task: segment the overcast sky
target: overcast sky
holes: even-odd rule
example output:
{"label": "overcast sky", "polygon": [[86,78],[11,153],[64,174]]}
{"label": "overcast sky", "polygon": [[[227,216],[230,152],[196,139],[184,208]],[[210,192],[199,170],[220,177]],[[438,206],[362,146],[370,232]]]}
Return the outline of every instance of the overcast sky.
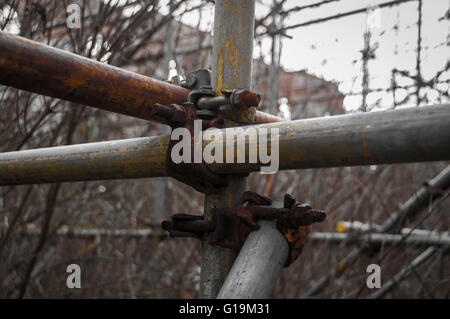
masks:
{"label": "overcast sky", "polygon": [[[304,69],[327,80],[338,82],[340,91],[345,92],[361,92],[361,51],[364,45],[363,34],[365,30],[367,14],[359,14],[327,22],[286,31],[293,39],[284,38],[281,61],[282,66],[289,70],[299,70]],[[376,59],[369,62],[370,88],[387,88],[390,84],[391,71],[394,67],[414,73],[416,65],[417,31],[416,23],[418,18],[417,9],[419,1],[412,1],[393,7],[380,9],[380,27],[373,29],[372,45],[378,42],[379,47],[376,51]],[[443,68],[450,57],[450,48],[447,41],[450,29],[449,20],[441,19],[450,7],[450,0],[423,0],[423,55],[422,64],[423,76],[427,79]],[[318,8],[305,10],[289,16],[282,23],[286,26],[386,2],[389,0],[342,0],[337,2],[324,5]],[[381,98],[381,105],[388,107],[392,105],[392,95],[384,93],[374,93],[369,96],[369,105]],[[203,11],[202,28],[210,31],[213,18],[213,5]],[[260,17],[268,12],[273,0],[263,0],[256,8],[256,16]],[[344,104],[348,110],[357,108],[361,102],[361,96],[345,98]],[[321,0],[288,0],[283,9],[318,2]],[[199,17],[195,14],[186,16],[183,21],[196,26]],[[263,41],[263,53],[267,53],[270,48],[270,38]],[[436,92],[428,92],[431,104],[436,102]],[[403,85],[412,84],[411,80],[404,79],[398,84]],[[398,90],[399,100],[406,93]],[[440,78],[448,81],[449,72]],[[397,22],[399,26],[398,32],[393,29]],[[256,47],[254,55],[260,54],[260,50]],[[440,86],[448,90],[448,83]],[[410,105],[416,102],[411,100]]]}

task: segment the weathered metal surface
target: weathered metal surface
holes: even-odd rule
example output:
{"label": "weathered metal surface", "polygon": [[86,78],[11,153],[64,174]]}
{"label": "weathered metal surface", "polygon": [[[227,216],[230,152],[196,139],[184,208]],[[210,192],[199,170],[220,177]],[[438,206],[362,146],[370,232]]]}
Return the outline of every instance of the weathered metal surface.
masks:
{"label": "weathered metal surface", "polygon": [[[379,112],[361,113],[276,123],[253,126],[257,130],[263,128],[279,128],[279,166],[280,170],[384,164],[445,160],[450,159],[450,104]],[[245,143],[246,153],[246,163],[231,164],[225,163],[214,163],[209,165],[212,170],[222,173],[240,173],[256,171],[261,167],[261,163],[248,163],[248,147],[254,142],[247,139]],[[237,133],[238,139],[243,139],[246,133]]]}
{"label": "weathered metal surface", "polygon": [[304,204],[298,203],[291,195],[286,194],[284,198],[284,203],[283,207],[289,209],[289,212],[277,218],[277,229],[283,234],[289,245],[289,254],[285,264],[286,267],[293,263],[298,258],[302,252],[303,248],[307,241],[311,229],[310,226],[314,223],[320,223],[324,221],[326,217],[326,213],[324,211],[312,209],[308,204]]}
{"label": "weathered metal surface", "polygon": [[269,206],[273,203],[270,198],[251,191],[244,191],[236,207],[230,208],[212,208],[212,218],[205,220],[203,216],[184,214],[176,214],[162,223],[162,228],[168,231],[172,237],[191,237],[201,239],[207,232],[209,244],[239,250],[250,233],[260,228],[258,221],[265,220],[276,221],[278,230],[283,234],[289,244],[290,254],[286,264],[287,267],[300,255],[310,231],[310,224],[322,222],[326,217],[326,212],[312,209],[309,205],[297,203],[293,197],[288,194],[285,195],[284,206],[280,208]]}
{"label": "weathered metal surface", "polygon": [[239,89],[237,90],[223,90],[222,92],[223,96],[209,97],[199,99],[197,104],[199,108],[208,109],[217,109],[222,106],[228,105],[236,108],[239,110],[246,110],[251,107],[258,107],[262,97],[258,94],[247,90]]}
{"label": "weathered metal surface", "polygon": [[[206,239],[202,243],[202,249],[201,270],[200,283],[201,297],[210,299],[216,297],[228,273],[232,266],[237,254],[236,250],[217,246],[210,245]],[[204,213],[206,218],[211,218],[211,211],[217,207],[233,207],[237,202],[240,195],[245,190],[246,184],[242,181],[242,177],[238,176],[227,176],[228,187],[216,195],[205,195]]]}
{"label": "weathered metal surface", "polygon": [[[173,147],[180,141],[173,139],[169,143],[166,159],[166,171],[168,175],[182,182],[191,186],[200,192],[209,194],[218,192],[218,189],[226,186],[227,182],[224,176],[211,172],[203,161],[197,162],[195,160],[196,155],[195,130],[194,120],[199,120],[196,113],[196,109],[193,103],[185,102],[182,107],[175,104],[170,105],[169,109],[172,109],[174,114],[177,114],[177,111],[183,110],[185,119],[184,123],[177,123],[172,126],[173,130],[179,127],[187,128],[190,133],[190,163],[180,162],[182,163],[175,163],[172,157],[172,153]],[[201,144],[199,144],[199,148],[201,149]],[[173,120],[169,120],[172,124]]]}
{"label": "weathered metal surface", "polygon": [[205,233],[209,233],[214,231],[215,227],[214,220],[207,220],[203,219],[203,216],[184,214],[176,214],[171,216],[170,220],[165,220],[161,223],[161,227],[165,230],[168,231],[171,237],[191,237],[196,238],[201,240]]}
{"label": "weathered metal surface", "polygon": [[[212,64],[212,87],[220,95],[222,89],[251,89],[251,76],[253,54],[255,0],[215,0],[215,7]],[[200,286],[201,298],[216,298],[221,287],[236,256],[236,250],[209,245],[206,239],[202,244],[202,252]],[[212,208],[230,208],[236,205],[246,186],[246,178],[238,176],[227,176],[228,186],[220,191],[217,195],[209,195],[205,196],[204,214],[206,218],[211,218]],[[255,108],[239,111],[234,108],[222,113],[223,116],[239,123],[253,123],[255,116]],[[230,125],[227,120],[226,125]]]}
{"label": "weathered metal surface", "polygon": [[[247,239],[242,247],[236,260],[217,297],[219,299],[254,299],[269,298],[271,295],[280,273],[288,257],[289,251],[288,243],[281,233],[277,229],[275,222],[271,221],[259,221],[260,229],[249,234]],[[283,207],[283,201],[274,201],[273,206],[279,208]]]}
{"label": "weathered metal surface", "polygon": [[[254,0],[220,0],[215,2],[214,31],[213,41],[212,68],[212,86],[220,96],[222,90],[241,89],[251,89],[251,84],[254,34]],[[241,110],[233,109],[223,112],[226,117],[238,123],[254,123],[256,110],[254,109]]]}
{"label": "weathered metal surface", "polygon": [[106,64],[102,63],[30,40],[5,33],[0,31],[0,84],[22,89],[40,94],[139,118],[161,122],[161,119],[153,117],[151,112],[154,103],[168,104],[175,103],[181,104],[186,101],[189,90]]}
{"label": "weathered metal surface", "polygon": [[[271,205],[271,199],[253,192],[246,191],[242,195],[237,206],[232,208],[212,208],[212,219],[206,220],[203,216],[183,214],[176,214],[162,223],[162,228],[166,230],[174,237],[179,237],[180,232],[184,237],[188,234],[192,237],[202,239],[205,233],[210,233],[208,239],[210,244],[228,248],[232,248],[239,250],[250,232],[259,228],[259,225],[251,219],[247,221],[248,214],[241,214],[242,216],[238,216],[237,212],[242,211],[247,211],[247,208],[254,207],[260,208],[267,207],[278,212],[280,209],[267,206],[259,206],[262,205]],[[268,219],[272,219],[272,215],[268,216],[264,215]],[[205,224],[211,225],[206,230]],[[251,215],[250,218],[255,216]]]}
{"label": "weathered metal surface", "polygon": [[[158,103],[167,105],[173,103],[181,104],[186,101],[190,91],[182,87],[156,80],[146,76],[125,70],[40,43],[0,31],[0,84],[17,88],[52,97],[101,109],[161,123],[165,123],[164,120],[152,114],[153,104]],[[273,116],[262,112],[257,112],[258,123],[270,122]],[[243,117],[246,121],[255,115],[255,110],[251,109]]]}
{"label": "weathered metal surface", "polygon": [[212,217],[215,222],[215,227],[214,232],[209,235],[209,243],[212,245],[216,245],[224,247],[233,248],[237,251],[241,248],[249,233],[259,228],[259,226],[251,220],[252,215],[248,220],[247,208],[256,206],[260,208],[264,205],[271,205],[271,200],[254,192],[247,191],[242,193],[236,206],[229,208],[230,207],[225,208],[221,207],[212,209]]}
{"label": "weathered metal surface", "polygon": [[169,137],[163,137],[141,138],[74,145],[4,153],[0,153],[0,185],[11,185],[18,184],[97,180],[125,178],[152,177],[166,176],[165,167],[165,160]]}
{"label": "weathered metal surface", "polygon": [[[398,163],[446,160],[450,159],[450,105],[442,105],[391,111],[355,114],[260,125],[253,128],[279,128],[279,170]],[[0,153],[0,185],[52,182],[167,176],[165,172],[165,158],[169,137],[160,137],[107,142],[6,153]],[[224,163],[207,164],[210,169],[217,173],[247,173],[255,171],[268,164],[254,163],[226,163],[226,149],[224,155]],[[234,141],[234,147],[246,136],[241,132]],[[94,156],[84,156],[88,148]],[[236,194],[235,204],[244,190]],[[247,155],[249,146],[247,137],[245,150]],[[136,141],[140,141],[136,147]]]}
{"label": "weathered metal surface", "polygon": [[[243,195],[237,207],[237,216],[252,230],[260,229],[256,221],[263,220],[276,220],[276,224],[279,231],[283,234],[289,245],[289,254],[286,263],[287,267],[299,257],[306,242],[310,231],[310,226],[314,223],[319,223],[324,221],[326,217],[326,213],[324,211],[312,209],[309,205],[298,203],[291,195],[286,194],[284,198],[284,203],[282,207],[270,207],[271,200],[254,192],[247,191]],[[246,238],[247,234],[238,234],[241,236],[233,236],[239,238]],[[241,230],[243,226],[238,229]]]}

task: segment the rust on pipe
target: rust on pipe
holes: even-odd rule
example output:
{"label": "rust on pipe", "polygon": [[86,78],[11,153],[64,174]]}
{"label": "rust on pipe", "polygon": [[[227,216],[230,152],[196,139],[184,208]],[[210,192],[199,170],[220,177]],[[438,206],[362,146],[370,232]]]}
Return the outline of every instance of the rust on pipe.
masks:
{"label": "rust on pipe", "polygon": [[[387,164],[445,160],[450,159],[450,104],[437,105],[395,110],[350,114],[265,124],[252,126],[254,129],[271,128],[279,129],[278,137],[279,145],[279,169],[283,170]],[[207,165],[212,171],[224,174],[235,174],[259,171],[261,163],[249,163],[249,149],[252,143],[246,140],[245,141],[245,163],[226,164],[226,155],[221,163],[214,163]],[[236,139],[245,139],[243,134]]]}
{"label": "rust on pipe", "polygon": [[[5,33],[0,30],[0,84],[64,100],[156,122],[165,123],[164,119],[152,113],[153,105],[157,103],[166,105],[174,103],[181,104],[186,101],[190,91],[184,88],[90,59],[34,41]],[[255,124],[269,123],[283,120],[273,115],[256,111]]]}
{"label": "rust on pipe", "polygon": [[160,177],[167,176],[165,168],[165,160],[167,148],[169,141],[169,136],[161,137],[147,137],[122,140],[55,147],[21,151],[4,153],[0,153],[0,185],[11,185],[45,183],[121,179],[145,177]]}
{"label": "rust on pipe", "polygon": [[[190,91],[184,88],[90,59],[34,41],[5,33],[0,30],[0,84],[68,101],[156,122],[166,124],[165,120],[152,112],[153,106],[156,103],[167,105],[174,103],[181,104],[186,101]],[[256,111],[255,124],[269,123],[283,121],[283,119],[267,113]]]}
{"label": "rust on pipe", "polygon": [[162,119],[151,115],[151,111],[155,102],[167,105],[173,103],[181,104],[186,101],[189,90],[106,64],[20,37],[0,32],[0,84],[13,87],[56,98],[134,117],[164,123]]}

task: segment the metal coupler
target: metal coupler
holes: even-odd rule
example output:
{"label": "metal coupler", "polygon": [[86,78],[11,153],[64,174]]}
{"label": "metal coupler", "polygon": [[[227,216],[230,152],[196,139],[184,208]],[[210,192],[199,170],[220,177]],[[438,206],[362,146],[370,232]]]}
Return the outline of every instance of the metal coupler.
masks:
{"label": "metal coupler", "polygon": [[299,203],[289,194],[285,195],[283,208],[271,207],[272,202],[270,198],[251,191],[245,191],[235,208],[216,208],[212,210],[212,220],[205,220],[203,216],[183,214],[175,214],[168,220],[162,222],[162,228],[167,231],[171,237],[190,237],[201,239],[208,233],[208,244],[239,250],[250,232],[259,229],[258,220],[275,220],[278,230],[283,234],[289,245],[290,253],[285,266],[289,265],[298,258],[307,240],[310,230],[310,224],[324,222],[326,215],[324,211],[312,209],[309,205]]}
{"label": "metal coupler", "polygon": [[201,129],[203,130],[214,127],[220,129],[223,125],[223,117],[218,117],[219,111],[225,111],[231,108],[240,111],[259,106],[261,98],[258,94],[245,90],[222,90],[222,96],[216,96],[216,92],[211,87],[211,78],[209,70],[202,69],[190,73],[187,78],[186,82],[182,83],[183,86],[192,90],[188,96],[188,100],[182,105],[174,104],[168,105],[154,104],[151,115],[155,118],[164,119],[172,129],[184,127],[189,130],[191,138],[191,159],[190,163],[174,163],[171,157],[172,150],[178,141],[170,141],[168,147],[166,155],[166,167],[168,175],[182,182],[191,186],[200,192],[209,194],[212,193],[217,193],[218,189],[227,186],[227,182],[225,176],[213,172],[206,166],[204,162],[199,163],[195,163],[194,158],[194,142],[195,138],[194,121],[198,119],[202,121]]}

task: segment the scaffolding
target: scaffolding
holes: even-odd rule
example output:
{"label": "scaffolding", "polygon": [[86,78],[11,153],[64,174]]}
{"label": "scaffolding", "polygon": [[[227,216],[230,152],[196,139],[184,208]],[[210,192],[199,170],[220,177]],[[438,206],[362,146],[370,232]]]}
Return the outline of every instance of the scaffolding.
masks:
{"label": "scaffolding", "polygon": [[[221,130],[224,137],[227,128],[236,126],[253,127],[257,130],[279,129],[279,170],[438,161],[450,159],[450,104],[408,109],[355,114],[290,121],[250,108],[244,110],[228,109],[223,112],[224,126]],[[168,116],[162,116],[154,105],[184,104],[188,99],[190,89],[158,80],[101,63],[30,40],[0,32],[0,84],[108,111],[169,125]],[[169,149],[170,135],[120,140],[0,153],[0,186],[136,178],[169,177],[166,158]],[[206,298],[266,298],[270,296],[281,269],[286,261],[289,249],[284,239],[271,222],[260,222],[260,229],[251,233],[240,251],[209,244],[207,235],[203,238],[201,269],[201,297]],[[255,16],[255,0],[215,0],[215,7],[211,82],[212,88],[219,96],[232,89],[251,89],[251,78]],[[205,194],[204,219],[212,219],[214,209],[233,209],[246,188],[246,174],[260,170],[265,163],[226,163],[228,147],[223,155],[224,161],[205,164],[210,171],[225,178],[228,185],[214,194]],[[401,218],[413,211],[417,212],[423,204],[416,198],[413,203],[405,203],[397,214],[380,227],[380,233],[358,238],[363,241],[398,243],[403,238],[384,234]],[[246,154],[257,151],[243,130],[234,138],[232,152],[242,142],[245,146]],[[448,237],[410,238],[407,243],[425,242],[431,245],[448,244]],[[311,240],[326,240],[345,241],[347,234],[314,234]],[[315,295],[328,281],[331,275],[323,279],[307,296]],[[357,249],[344,260],[345,264],[359,256],[363,249]],[[100,232],[78,232],[84,236],[102,236]],[[437,189],[448,188],[448,172],[445,172],[445,185],[438,184]],[[151,232],[139,231],[130,236],[149,236]],[[103,235],[118,236],[125,233],[103,232]],[[427,259],[437,249],[431,248],[426,251]],[[394,5],[402,1],[392,1],[385,5]],[[276,32],[280,33],[292,27],[284,27]],[[424,203],[425,195],[418,194]],[[212,141],[204,141],[204,147]],[[421,254],[419,263],[425,259]],[[401,278],[408,269],[399,274]]]}

